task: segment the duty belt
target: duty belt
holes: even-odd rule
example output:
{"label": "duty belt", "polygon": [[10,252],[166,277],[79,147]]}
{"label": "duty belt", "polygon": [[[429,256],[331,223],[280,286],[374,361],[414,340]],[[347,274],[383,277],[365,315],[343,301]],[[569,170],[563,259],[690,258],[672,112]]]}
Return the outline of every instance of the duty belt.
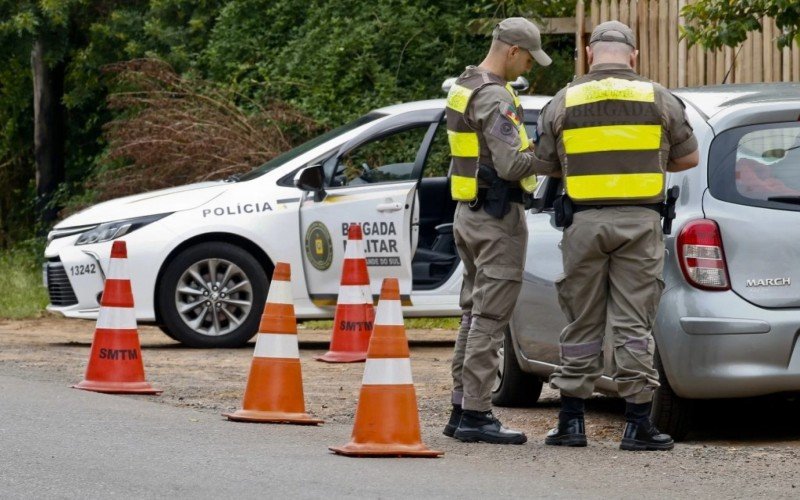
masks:
{"label": "duty belt", "polygon": [[[510,188],[508,191],[508,201],[516,203],[525,203],[524,194],[525,196],[525,191],[520,188]],[[486,195],[487,188],[482,187],[478,189],[478,199],[483,200]]]}
{"label": "duty belt", "polygon": [[578,204],[574,204],[573,212],[576,213],[588,210],[608,208],[621,207],[640,207],[649,209],[655,211],[661,215],[662,211],[663,203],[656,203],[654,204],[633,204],[611,205],[596,205]]}

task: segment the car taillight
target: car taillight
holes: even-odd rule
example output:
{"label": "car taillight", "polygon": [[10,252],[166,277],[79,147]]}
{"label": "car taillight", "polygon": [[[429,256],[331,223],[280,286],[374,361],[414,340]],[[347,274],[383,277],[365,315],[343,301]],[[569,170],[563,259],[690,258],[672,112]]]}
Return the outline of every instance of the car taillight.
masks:
{"label": "car taillight", "polygon": [[724,252],[719,228],[715,221],[708,219],[692,220],[682,228],[677,240],[677,251],[681,269],[687,281],[695,287],[706,290],[729,290],[730,286]]}

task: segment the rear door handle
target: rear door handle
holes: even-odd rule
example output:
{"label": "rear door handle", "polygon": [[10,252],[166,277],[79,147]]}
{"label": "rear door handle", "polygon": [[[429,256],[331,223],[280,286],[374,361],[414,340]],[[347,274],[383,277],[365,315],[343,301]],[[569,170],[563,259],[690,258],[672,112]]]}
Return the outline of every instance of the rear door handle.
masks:
{"label": "rear door handle", "polygon": [[395,212],[403,209],[403,204],[398,202],[393,202],[391,203],[386,203],[378,204],[376,208],[380,212]]}

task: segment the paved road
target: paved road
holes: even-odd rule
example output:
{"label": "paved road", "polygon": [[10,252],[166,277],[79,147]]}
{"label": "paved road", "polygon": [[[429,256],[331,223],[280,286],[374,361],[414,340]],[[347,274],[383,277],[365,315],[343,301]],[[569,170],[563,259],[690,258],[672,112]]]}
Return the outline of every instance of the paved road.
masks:
{"label": "paved road", "polygon": [[502,447],[457,443],[438,434],[438,428],[425,427],[423,437],[429,445],[448,451],[443,459],[354,459],[329,454],[326,446],[346,443],[351,429],[349,425],[329,424],[316,428],[232,423],[211,412],[155,404],[150,397],[113,396],[82,392],[46,382],[35,382],[0,375],[0,497],[7,498],[233,498],[336,498],[340,497],[375,498],[485,498],[489,496],[532,498],[654,498],[694,496],[704,498],[792,497],[797,491],[797,455],[792,451],[728,450],[721,448],[682,445],[672,453],[621,453],[610,443],[593,443],[583,450],[562,450],[543,446],[537,435],[530,444],[504,452]]}
{"label": "paved road", "polygon": [[498,463],[471,463],[463,456],[444,459],[355,459],[330,455],[326,446],[345,443],[351,429],[341,425],[328,425],[316,428],[230,423],[213,414],[155,404],[146,399],[93,394],[43,383],[0,377],[2,400],[0,411],[0,438],[2,445],[0,488],[3,498],[62,497],[73,498],[144,497],[239,498],[274,497],[313,498],[350,496],[365,497],[452,497],[462,490],[470,496],[486,496],[501,493],[526,496],[535,488],[545,487],[557,495],[553,478],[540,478],[532,474],[510,485]]}

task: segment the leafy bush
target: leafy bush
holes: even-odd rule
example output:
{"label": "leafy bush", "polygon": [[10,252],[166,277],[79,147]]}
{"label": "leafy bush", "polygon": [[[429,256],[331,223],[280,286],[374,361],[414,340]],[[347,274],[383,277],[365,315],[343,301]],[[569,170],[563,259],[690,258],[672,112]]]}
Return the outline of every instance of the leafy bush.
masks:
{"label": "leafy bush", "polygon": [[97,201],[186,183],[220,179],[252,168],[291,148],[298,140],[319,131],[314,122],[286,105],[272,101],[263,106],[251,101],[249,114],[235,105],[236,97],[230,90],[210,82],[177,74],[164,61],[145,59],[116,64],[106,68],[114,75],[113,85],[117,90],[109,95],[109,107],[120,115],[105,126],[109,152],[104,160],[104,166],[111,166],[97,176],[93,183]]}

